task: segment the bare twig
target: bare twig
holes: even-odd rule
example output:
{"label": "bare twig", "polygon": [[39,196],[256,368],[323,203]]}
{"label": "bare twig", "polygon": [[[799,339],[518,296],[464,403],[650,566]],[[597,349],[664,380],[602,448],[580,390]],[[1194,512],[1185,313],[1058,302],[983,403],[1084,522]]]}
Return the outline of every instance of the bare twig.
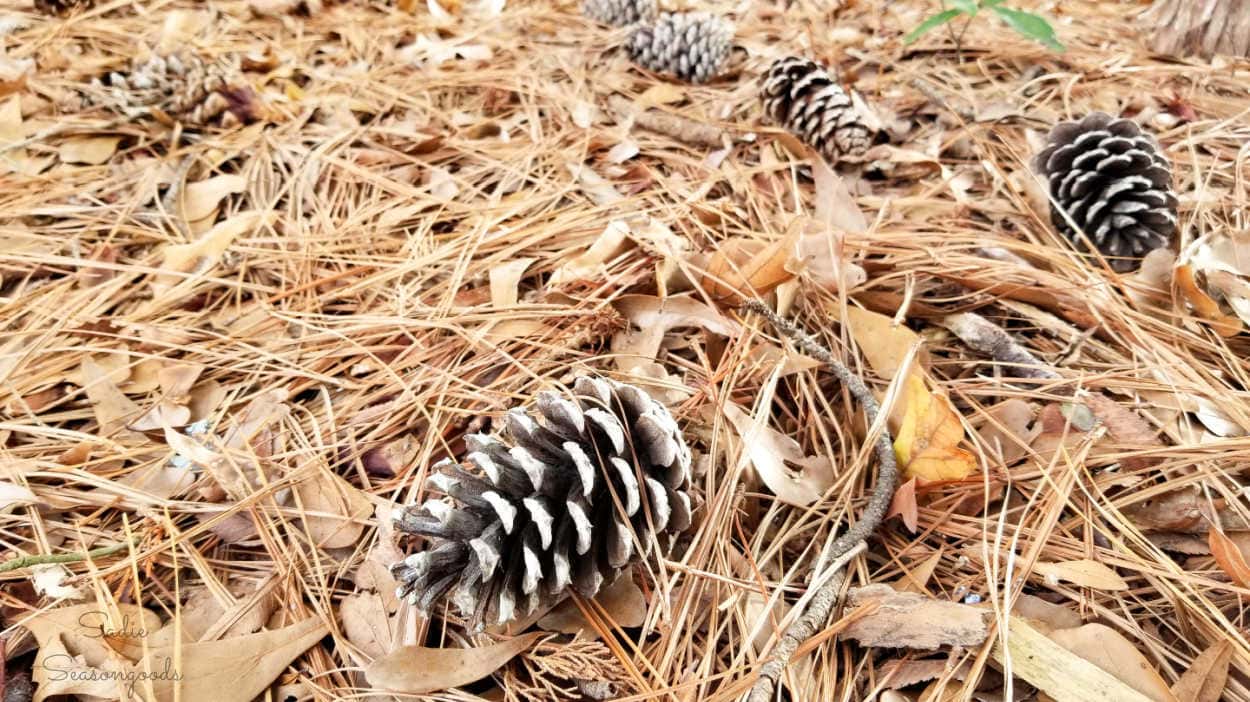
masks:
{"label": "bare twig", "polygon": [[[893,495],[897,474],[897,467],[890,434],[884,428],[873,447],[879,461],[878,476],[868,503],[859,520],[838,537],[828,549],[828,557],[834,561],[826,573],[837,573],[875,531],[883,520]],[[778,679],[796,648],[820,629],[836,603],[844,578],[834,575],[821,585],[809,603],[805,612],[789,626],[774,650],[772,658],[763,667],[747,698],[747,702],[766,702],[772,698]],[[852,372],[816,339],[757,300],[748,300],[741,305],[744,311],[754,312],[762,316],[806,353],[826,364],[864,408],[867,426],[873,425],[880,411],[879,405],[862,378]]]}
{"label": "bare twig", "polygon": [[644,129],[668,136],[688,144],[713,147],[723,146],[725,131],[712,125],[702,123],[686,118],[658,111],[652,111],[618,95],[613,95],[609,101],[611,108],[616,112],[632,116],[635,125]]}
{"label": "bare twig", "polygon": [[987,355],[995,361],[1004,364],[1007,370],[1018,377],[1038,379],[1059,379],[1060,375],[1013,339],[1007,332],[981,316],[974,313],[960,313],[946,316],[939,322],[975,351]]}

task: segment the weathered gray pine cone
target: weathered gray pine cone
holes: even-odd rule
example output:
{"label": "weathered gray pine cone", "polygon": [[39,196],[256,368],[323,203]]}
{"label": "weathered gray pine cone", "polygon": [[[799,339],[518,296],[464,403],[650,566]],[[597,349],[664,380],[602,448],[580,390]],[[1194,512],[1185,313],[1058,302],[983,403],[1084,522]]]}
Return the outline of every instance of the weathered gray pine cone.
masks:
{"label": "weathered gray pine cone", "polygon": [[871,141],[871,130],[863,121],[850,96],[834,81],[823,67],[810,60],[797,57],[785,57],[774,62],[761,79],[761,95],[766,115],[814,148],[830,163],[836,162],[841,156],[858,156],[866,151]]}
{"label": "weathered gray pine cone", "polygon": [[642,22],[650,22],[654,20],[658,12],[656,0],[584,0],[582,7],[583,13],[588,17],[600,23],[620,27],[624,27]]}
{"label": "weathered gray pine cone", "polygon": [[657,541],[666,541],[691,526],[691,502],[687,492],[692,456],[669,410],[636,387],[601,378],[577,378],[571,398],[552,392],[538,393],[534,409],[511,409],[506,415],[504,436],[467,435],[469,470],[448,462],[429,477],[427,486],[447,496],[396,511],[396,526],[401,532],[430,538],[427,548],[391,566],[400,594],[425,613],[448,596],[472,626],[506,622],[545,603],[556,603],[572,589],[589,598]]}
{"label": "weathered gray pine cone", "polygon": [[652,24],[637,27],[628,40],[627,49],[632,60],[639,65],[655,72],[671,74],[683,80],[699,83],[708,82],[722,70],[731,48],[734,32],[732,24],[717,16],[706,13],[664,13]]}
{"label": "weathered gray pine cone", "polygon": [[1108,258],[1108,263],[1117,271],[1136,269],[1145,253],[1168,245],[1177,229],[1177,199],[1173,191],[1170,165],[1155,139],[1131,120],[1118,118],[1096,111],[1081,120],[1060,123],[1050,131],[1047,147],[1036,157],[1034,168],[1048,181],[1052,221],[1059,231],[1080,249],[1087,248],[1081,232]]}
{"label": "weathered gray pine cone", "polygon": [[134,118],[149,116],[164,117],[194,125],[206,124],[232,107],[231,85],[241,82],[241,72],[237,61],[226,57],[211,61],[187,52],[179,52],[166,55],[153,54],[143,59],[136,59],[127,71],[110,73],[103,79],[94,79],[85,100],[90,104],[100,105]]}

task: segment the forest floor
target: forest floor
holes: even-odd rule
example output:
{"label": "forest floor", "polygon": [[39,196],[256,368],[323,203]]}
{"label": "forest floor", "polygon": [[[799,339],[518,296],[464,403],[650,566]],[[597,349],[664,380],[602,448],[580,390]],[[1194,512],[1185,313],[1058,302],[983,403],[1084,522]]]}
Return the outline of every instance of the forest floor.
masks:
{"label": "forest floor", "polygon": [[[26,0],[4,0],[0,5],[0,598],[9,687],[33,674],[42,693],[114,699],[129,675],[137,698],[194,700],[561,699],[735,701],[749,688],[811,582],[824,544],[858,518],[875,481],[872,435],[893,429],[905,471],[889,518],[846,568],[845,590],[881,583],[918,598],[861,591],[804,647],[781,680],[786,700],[1117,699],[1250,701],[1250,648],[1243,605],[1250,588],[1250,516],[1240,471],[1250,463],[1250,191],[1250,63],[1155,57],[1146,48],[1140,2],[1019,2],[1053,21],[1063,52],[1021,38],[987,15],[905,46],[901,38],[939,8],[931,1],[699,3],[734,21],[738,47],[726,72],[706,85],[686,85],[634,68],[620,47],[628,32],[591,23],[571,1],[458,3],[112,0],[61,18],[38,16]],[[388,515],[418,498],[432,463],[464,454],[464,434],[495,429],[503,411],[586,372],[640,384],[671,408],[696,454],[695,525],[681,551],[644,561],[596,601],[568,600],[533,626],[542,636],[468,632],[450,610],[424,618],[396,599],[388,565],[414,546],[397,540]],[[1028,165],[1053,124],[1099,110],[1134,118],[1158,138],[1173,166],[1182,229],[1176,246],[1125,275],[1071,249],[1053,228],[1043,187]],[[772,60],[790,53],[823,61],[860,99],[881,135],[864,159],[824,168],[796,139],[762,120],[757,78]],[[107,75],[176,51],[190,76],[221,64],[231,89],[175,115],[119,112],[129,89]],[[759,317],[735,309],[741,297],[760,297],[814,335],[879,394],[891,419],[870,427],[844,386]],[[976,337],[997,327],[1046,367],[1036,373],[996,361]],[[419,645],[481,649],[451,660]]]}

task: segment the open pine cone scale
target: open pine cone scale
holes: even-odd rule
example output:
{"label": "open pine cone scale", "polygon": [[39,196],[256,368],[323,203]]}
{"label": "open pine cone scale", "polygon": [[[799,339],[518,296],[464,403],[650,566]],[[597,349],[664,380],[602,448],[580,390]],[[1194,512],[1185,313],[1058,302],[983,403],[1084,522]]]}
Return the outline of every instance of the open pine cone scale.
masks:
{"label": "open pine cone scale", "polygon": [[554,393],[539,393],[533,410],[512,409],[505,417],[505,436],[469,435],[467,460],[478,472],[445,462],[429,479],[429,485],[448,497],[401,509],[395,518],[400,531],[431,538],[432,548],[408,557],[391,568],[400,584],[399,593],[425,612],[446,596],[475,626],[487,621],[502,623],[545,602],[555,603],[572,588],[589,598],[633,560],[646,553],[657,536],[668,537],[691,526],[691,503],[686,491],[692,457],[669,411],[637,388],[602,379],[582,377],[575,382],[572,400]]}

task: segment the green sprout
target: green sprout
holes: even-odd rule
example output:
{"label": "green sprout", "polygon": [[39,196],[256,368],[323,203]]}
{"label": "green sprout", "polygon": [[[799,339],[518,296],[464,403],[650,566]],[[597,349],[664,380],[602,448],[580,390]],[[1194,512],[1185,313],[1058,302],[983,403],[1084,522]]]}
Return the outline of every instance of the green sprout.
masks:
{"label": "green sprout", "polygon": [[1004,0],[948,0],[951,7],[931,16],[906,35],[904,44],[910,44],[937,27],[943,26],[962,16],[968,18],[965,27],[983,10],[990,10],[1014,30],[1024,36],[1057,51],[1063,51],[1064,47],[1058,40],[1052,26],[1044,17],[1031,13],[1003,6]]}

